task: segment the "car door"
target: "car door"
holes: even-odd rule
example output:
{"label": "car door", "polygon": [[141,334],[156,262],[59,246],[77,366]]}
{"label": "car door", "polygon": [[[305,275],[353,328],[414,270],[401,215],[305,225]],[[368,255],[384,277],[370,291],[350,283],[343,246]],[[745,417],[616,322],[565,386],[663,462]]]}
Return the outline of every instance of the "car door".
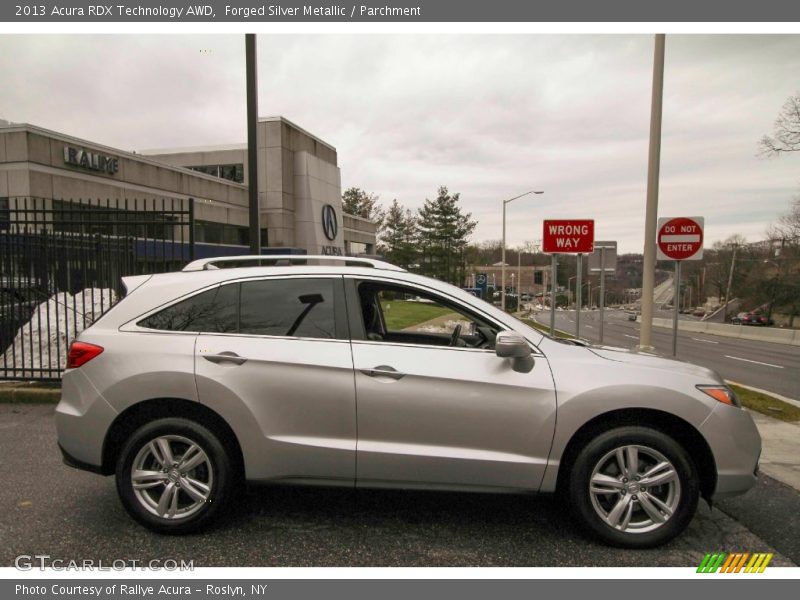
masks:
{"label": "car door", "polygon": [[244,450],[248,479],[314,483],[323,480],[331,484],[353,485],[355,472],[356,429],[355,400],[351,353],[348,337],[341,276],[293,276],[246,280],[222,285],[222,290],[230,289],[230,299],[221,304],[233,306],[233,323],[222,332],[201,332],[196,339],[195,356],[196,378],[199,400],[225,416],[237,432]]}
{"label": "car door", "polygon": [[[357,486],[382,486],[537,490],[544,474],[554,430],[556,405],[553,380],[545,357],[536,353],[534,369],[527,373],[514,372],[510,360],[498,358],[492,348],[493,336],[501,327],[448,296],[417,286],[377,279],[345,279],[350,314],[357,400],[358,443],[357,448]],[[378,310],[368,299],[370,288],[389,291]],[[463,333],[456,346],[448,345],[459,322]]]}

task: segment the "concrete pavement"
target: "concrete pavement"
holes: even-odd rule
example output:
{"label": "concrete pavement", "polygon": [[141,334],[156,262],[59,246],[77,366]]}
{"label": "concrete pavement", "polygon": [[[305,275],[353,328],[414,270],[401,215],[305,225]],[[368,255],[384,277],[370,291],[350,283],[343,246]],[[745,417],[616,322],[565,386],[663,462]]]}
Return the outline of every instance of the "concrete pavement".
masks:
{"label": "concrete pavement", "polygon": [[800,425],[778,420],[754,411],[750,411],[762,437],[762,454],[759,462],[760,468],[763,472],[800,492]]}

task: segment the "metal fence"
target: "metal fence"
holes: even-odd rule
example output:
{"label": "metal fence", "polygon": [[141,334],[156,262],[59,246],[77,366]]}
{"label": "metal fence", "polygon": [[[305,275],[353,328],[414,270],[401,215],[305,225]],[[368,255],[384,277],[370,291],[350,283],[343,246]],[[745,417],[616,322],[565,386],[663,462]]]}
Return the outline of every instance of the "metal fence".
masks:
{"label": "metal fence", "polygon": [[70,200],[31,197],[27,198],[0,198],[0,379],[54,380],[59,378],[66,365],[66,353],[72,339],[111,306],[122,295],[121,276],[177,270],[194,258],[194,208],[192,199]]}

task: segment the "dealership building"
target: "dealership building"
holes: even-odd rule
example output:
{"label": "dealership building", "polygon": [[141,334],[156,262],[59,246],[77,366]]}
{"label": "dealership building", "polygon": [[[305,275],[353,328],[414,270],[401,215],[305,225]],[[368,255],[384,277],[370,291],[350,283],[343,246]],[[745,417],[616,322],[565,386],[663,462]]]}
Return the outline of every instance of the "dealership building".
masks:
{"label": "dealership building", "polygon": [[[27,124],[0,123],[0,211],[7,210],[12,198],[37,198],[46,203],[97,206],[108,199],[117,202],[126,200],[142,212],[171,202],[192,203],[195,242],[221,254],[249,253],[248,198],[249,177],[246,144],[223,146],[134,151],[124,151]],[[342,212],[341,181],[337,152],[334,147],[282,117],[260,118],[257,125],[258,187],[262,252],[341,255],[374,254],[376,241],[376,225],[368,220]]]}

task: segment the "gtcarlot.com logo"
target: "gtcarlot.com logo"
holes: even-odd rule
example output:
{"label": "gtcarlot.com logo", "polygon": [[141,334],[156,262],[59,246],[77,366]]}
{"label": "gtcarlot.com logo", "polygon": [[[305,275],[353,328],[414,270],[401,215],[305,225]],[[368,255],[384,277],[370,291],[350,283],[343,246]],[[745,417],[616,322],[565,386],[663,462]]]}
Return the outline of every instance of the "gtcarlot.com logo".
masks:
{"label": "gtcarlot.com logo", "polygon": [[122,571],[127,569],[142,570],[188,571],[194,571],[193,560],[173,559],[169,558],[144,560],[132,559],[116,559],[108,561],[100,559],[67,559],[53,558],[49,555],[39,554],[35,555],[20,555],[15,558],[14,565],[16,569],[25,571],[35,570],[76,571]]}
{"label": "gtcarlot.com logo", "polygon": [[721,553],[707,553],[701,562],[697,569],[697,573],[763,573],[766,568],[773,557],[773,553]]}

